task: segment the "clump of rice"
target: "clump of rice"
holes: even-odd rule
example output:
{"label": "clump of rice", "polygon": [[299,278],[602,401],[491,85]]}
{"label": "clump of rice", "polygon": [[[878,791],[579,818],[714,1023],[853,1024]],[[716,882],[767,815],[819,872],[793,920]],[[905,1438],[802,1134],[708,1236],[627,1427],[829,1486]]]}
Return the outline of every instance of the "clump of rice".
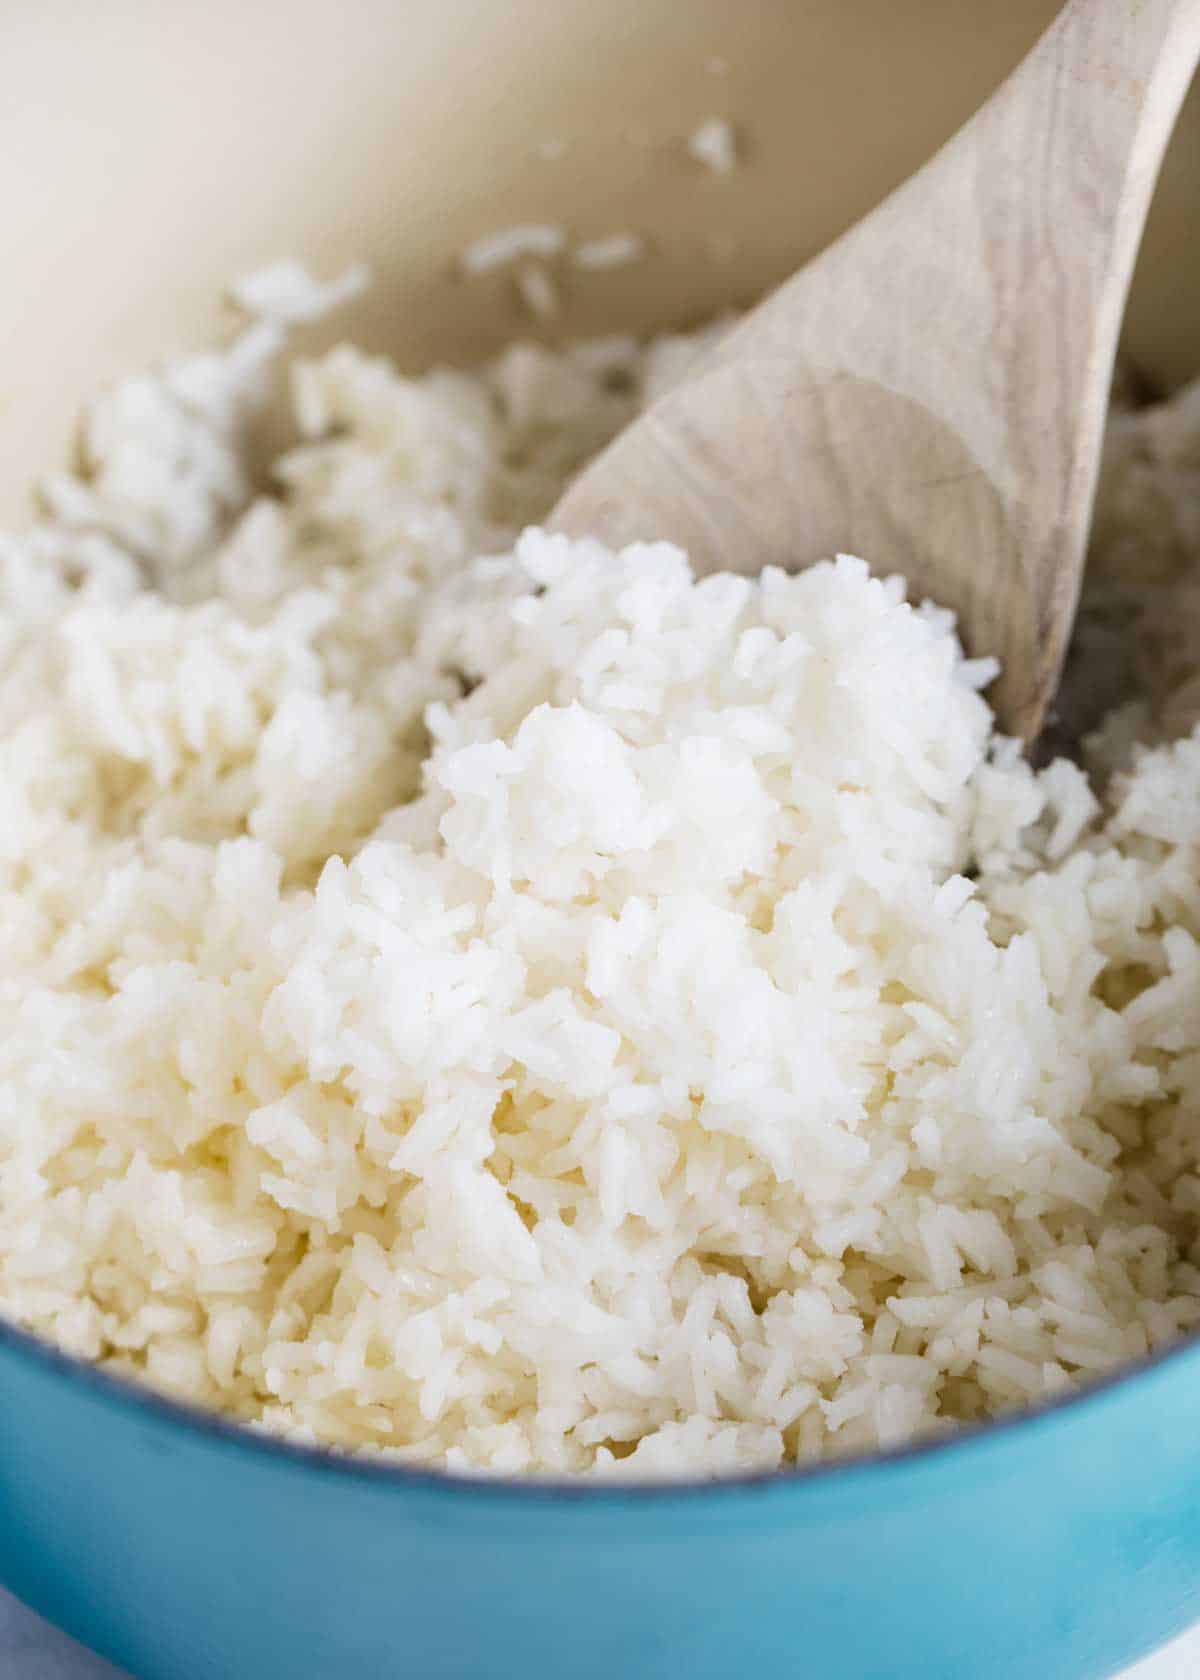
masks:
{"label": "clump of rice", "polygon": [[[287,1435],[465,1469],[660,1475],[755,1469],[904,1441],[1080,1385],[1200,1322],[1200,733],[1126,755],[1097,794],[1065,759],[1037,776],[991,728],[988,663],[963,660],[950,617],[845,556],[796,576],[694,578],[683,553],[660,543],[613,552],[535,528],[572,472],[697,353],[684,342],[514,349],[474,376],[440,371],[414,381],[348,347],[292,370],[299,442],[277,463],[275,492],[253,499],[241,457],[266,365],[309,306],[292,270],[238,292],[260,317],[230,349],[119,386],[90,413],[84,477],[52,481],[51,518],[0,545],[0,1001],[0,1304],[9,1316],[88,1358]],[[1104,524],[1119,531],[1129,479]]]}

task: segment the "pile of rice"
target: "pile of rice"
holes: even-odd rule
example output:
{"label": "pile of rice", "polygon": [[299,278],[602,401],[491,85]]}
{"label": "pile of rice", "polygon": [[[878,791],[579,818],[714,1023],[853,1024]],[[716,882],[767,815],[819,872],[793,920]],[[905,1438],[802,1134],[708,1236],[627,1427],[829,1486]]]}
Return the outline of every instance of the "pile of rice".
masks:
{"label": "pile of rice", "polygon": [[[694,578],[683,553],[660,543],[616,553],[533,529],[572,472],[695,354],[694,342],[513,349],[481,372],[408,378],[348,347],[292,369],[298,442],[276,465],[272,492],[253,495],[243,462],[249,428],[288,325],[324,301],[292,270],[242,291],[256,317],[231,347],[120,385],[90,412],[81,474],[48,483],[46,521],[0,545],[0,1308],[84,1357],[285,1435],[470,1470],[666,1474],[758,1469],[904,1441],[1077,1386],[1200,1323],[1200,732],[1151,748],[1147,705],[1105,728],[1097,788],[1065,759],[1037,776],[993,729],[983,690],[994,667],[962,658],[951,618],[847,557],[797,576]],[[1159,548],[1200,463],[1200,402],[1116,428],[1100,523],[1100,638],[1154,494]],[[1155,576],[1168,591],[1200,548],[1194,529]]]}

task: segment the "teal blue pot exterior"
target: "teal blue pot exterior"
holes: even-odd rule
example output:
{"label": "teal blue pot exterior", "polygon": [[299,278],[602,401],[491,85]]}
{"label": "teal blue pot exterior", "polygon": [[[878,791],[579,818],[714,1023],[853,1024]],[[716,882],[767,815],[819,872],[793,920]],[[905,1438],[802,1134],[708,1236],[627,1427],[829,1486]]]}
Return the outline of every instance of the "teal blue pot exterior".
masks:
{"label": "teal blue pot exterior", "polygon": [[929,1448],[803,1473],[699,1487],[656,1489],[471,1482],[365,1465],[265,1441],[138,1393],[5,1331],[0,1336],[0,1579],[35,1609],[145,1680],[696,1680],[1101,1680],[1200,1617],[1200,1349],[1192,1344],[1081,1398]]}

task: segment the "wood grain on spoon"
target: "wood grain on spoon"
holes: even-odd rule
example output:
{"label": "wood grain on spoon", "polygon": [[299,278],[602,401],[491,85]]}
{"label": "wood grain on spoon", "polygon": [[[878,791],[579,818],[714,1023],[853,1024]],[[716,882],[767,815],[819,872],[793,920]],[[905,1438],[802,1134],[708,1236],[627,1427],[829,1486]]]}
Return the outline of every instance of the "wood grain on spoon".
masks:
{"label": "wood grain on spoon", "polygon": [[[665,536],[687,548],[698,572],[804,566],[841,550],[908,577],[914,597],[931,596],[956,611],[969,650],[999,655],[1004,670],[991,695],[1003,727],[1028,739],[1036,736],[1056,686],[1078,594],[1117,339],[1135,255],[1163,153],[1200,52],[1200,0],[1071,0],[1029,55],[970,122],[921,170],[871,214],[749,313],[687,381],[646,410],[570,487],[554,513],[555,529],[600,535],[613,544]],[[797,189],[817,161],[796,160]]]}

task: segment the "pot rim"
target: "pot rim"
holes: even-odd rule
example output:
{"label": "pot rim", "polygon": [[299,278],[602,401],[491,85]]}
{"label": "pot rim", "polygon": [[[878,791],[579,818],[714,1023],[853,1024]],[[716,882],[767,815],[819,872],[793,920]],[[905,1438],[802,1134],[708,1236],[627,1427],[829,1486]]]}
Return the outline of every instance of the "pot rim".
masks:
{"label": "pot rim", "polygon": [[351,1450],[294,1441],[152,1388],[149,1384],[103,1369],[0,1316],[0,1358],[10,1354],[38,1370],[89,1389],[108,1407],[154,1421],[237,1452],[381,1488],[472,1495],[511,1505],[572,1504],[589,1505],[727,1502],[736,1494],[830,1489],[833,1484],[942,1464],[984,1444],[1022,1442],[1041,1426],[1103,1403],[1165,1368],[1200,1356],[1200,1330],[1192,1331],[1148,1355],[1126,1363],[1067,1394],[1015,1408],[981,1422],[958,1425],[944,1435],[797,1466],[708,1477],[638,1478],[470,1473],[359,1455]]}

